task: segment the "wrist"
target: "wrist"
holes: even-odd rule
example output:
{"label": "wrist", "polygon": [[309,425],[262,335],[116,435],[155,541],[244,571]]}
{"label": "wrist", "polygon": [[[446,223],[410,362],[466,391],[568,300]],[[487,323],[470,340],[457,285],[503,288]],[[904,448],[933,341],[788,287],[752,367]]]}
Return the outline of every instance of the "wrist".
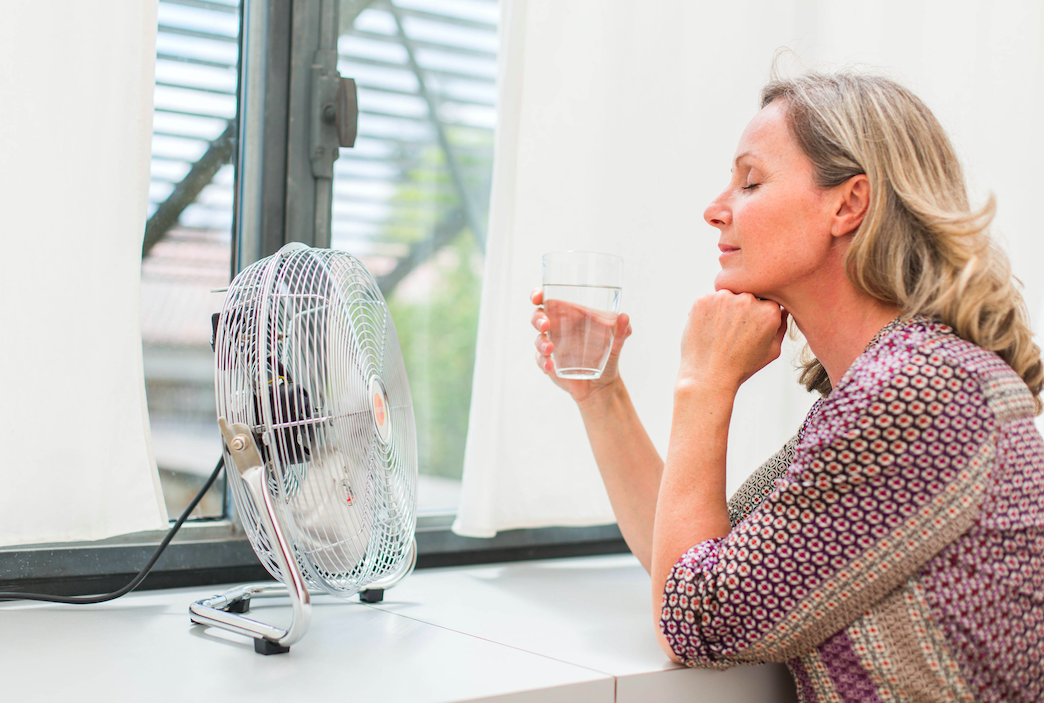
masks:
{"label": "wrist", "polygon": [[[626,389],[621,378],[618,374],[613,380],[605,384],[600,384],[594,387],[587,393],[581,397],[574,399],[583,416],[593,412],[601,412],[616,399],[626,396]],[[597,383],[592,380],[587,383]]]}
{"label": "wrist", "polygon": [[710,373],[697,374],[680,372],[674,386],[674,399],[689,401],[697,398],[733,400],[736,395],[740,384],[720,374]]}

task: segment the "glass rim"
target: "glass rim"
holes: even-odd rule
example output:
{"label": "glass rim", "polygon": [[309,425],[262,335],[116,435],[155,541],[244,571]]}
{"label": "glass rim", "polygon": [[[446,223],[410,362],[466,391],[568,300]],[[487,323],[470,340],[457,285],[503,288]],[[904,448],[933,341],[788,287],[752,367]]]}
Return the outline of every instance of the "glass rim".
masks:
{"label": "glass rim", "polygon": [[623,257],[609,253],[570,250],[545,253],[542,258],[542,285],[583,285],[622,288],[625,263]]}

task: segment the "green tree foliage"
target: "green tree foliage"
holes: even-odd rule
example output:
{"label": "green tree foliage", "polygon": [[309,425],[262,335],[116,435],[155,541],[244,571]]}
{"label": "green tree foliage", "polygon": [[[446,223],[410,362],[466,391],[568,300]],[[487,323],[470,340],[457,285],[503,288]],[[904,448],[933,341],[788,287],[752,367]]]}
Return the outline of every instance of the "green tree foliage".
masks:
{"label": "green tree foliage", "polygon": [[412,275],[431,277],[426,296],[418,298],[406,280],[392,293],[389,306],[399,336],[411,389],[416,419],[420,471],[425,474],[453,478],[461,477],[471,395],[481,282],[480,262],[473,235],[464,228],[452,243],[434,255]]}
{"label": "green tree foliage", "polygon": [[[483,258],[472,231],[465,226],[446,244],[433,240],[440,223],[462,203],[449,172],[447,160],[439,145],[430,142],[403,158],[412,164],[396,187],[392,215],[383,227],[382,240],[410,245],[411,250],[425,252],[416,268],[401,281],[387,298],[400,340],[412,394],[416,420],[420,473],[458,479],[461,475],[471,396]],[[449,129],[450,142],[454,145],[456,164],[480,217],[485,217],[492,164],[492,132],[459,127]]]}

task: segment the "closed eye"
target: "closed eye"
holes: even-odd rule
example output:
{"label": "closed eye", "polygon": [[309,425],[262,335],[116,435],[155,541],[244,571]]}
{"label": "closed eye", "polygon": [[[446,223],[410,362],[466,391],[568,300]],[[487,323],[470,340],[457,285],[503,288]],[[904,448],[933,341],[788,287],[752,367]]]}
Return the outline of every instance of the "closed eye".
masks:
{"label": "closed eye", "polygon": [[753,190],[757,188],[757,187],[761,185],[760,183],[756,183],[745,186],[742,187],[743,190]]}

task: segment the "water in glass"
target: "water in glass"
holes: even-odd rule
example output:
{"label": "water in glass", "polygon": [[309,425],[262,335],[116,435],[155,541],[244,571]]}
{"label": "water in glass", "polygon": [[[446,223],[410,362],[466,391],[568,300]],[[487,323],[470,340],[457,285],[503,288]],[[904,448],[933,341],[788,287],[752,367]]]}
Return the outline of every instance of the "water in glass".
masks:
{"label": "water in glass", "polygon": [[600,377],[613,344],[621,294],[621,288],[581,285],[566,285],[544,284],[543,289],[544,308],[550,323],[549,338],[554,346],[551,356],[558,376],[564,378],[595,380]]}

